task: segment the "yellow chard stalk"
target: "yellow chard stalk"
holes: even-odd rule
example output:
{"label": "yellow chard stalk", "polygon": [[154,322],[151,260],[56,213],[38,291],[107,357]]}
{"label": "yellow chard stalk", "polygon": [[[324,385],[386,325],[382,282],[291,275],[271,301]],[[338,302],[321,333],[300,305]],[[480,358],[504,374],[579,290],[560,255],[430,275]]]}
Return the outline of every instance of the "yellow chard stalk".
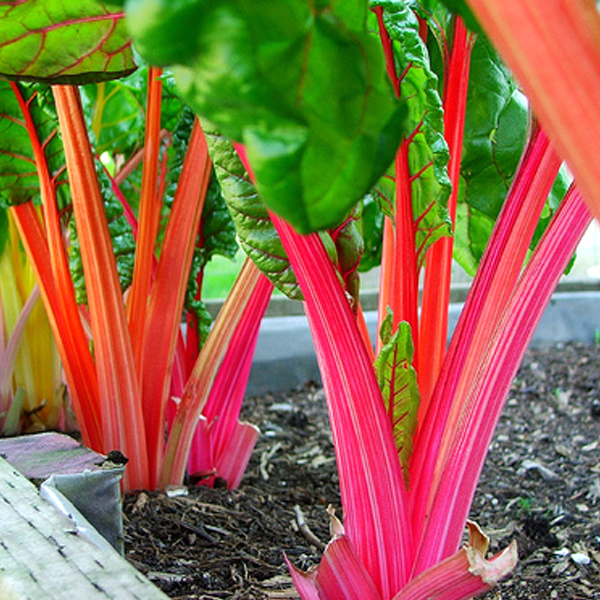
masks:
{"label": "yellow chard stalk", "polygon": [[31,268],[19,246],[18,237],[13,221],[9,219],[9,237],[6,248],[0,257],[0,302],[2,306],[3,330],[4,334],[1,378],[2,410],[7,410],[11,400],[20,388],[25,393],[21,426],[23,431],[34,431],[59,428],[62,416],[61,369],[58,352],[44,307],[37,299],[39,295]]}

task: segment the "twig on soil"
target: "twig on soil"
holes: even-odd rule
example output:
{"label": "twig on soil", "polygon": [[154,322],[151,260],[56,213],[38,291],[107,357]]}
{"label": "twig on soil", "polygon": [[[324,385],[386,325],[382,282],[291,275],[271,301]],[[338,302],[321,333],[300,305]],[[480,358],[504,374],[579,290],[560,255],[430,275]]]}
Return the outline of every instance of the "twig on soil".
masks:
{"label": "twig on soil", "polygon": [[282,446],[281,442],[277,442],[270,450],[266,451],[266,450],[261,454],[259,468],[260,473],[263,480],[266,481],[269,479],[268,466],[269,461],[279,450]]}
{"label": "twig on soil", "polygon": [[207,532],[203,525],[195,525],[184,521],[180,519],[173,518],[169,518],[170,521],[176,524],[189,531],[198,535],[206,541],[212,544],[218,544],[217,540]]}
{"label": "twig on soil", "polygon": [[319,550],[324,551],[327,545],[321,541],[311,530],[306,522],[305,517],[299,506],[295,504],[294,511],[296,516],[296,520],[299,530],[310,543],[316,546]]}

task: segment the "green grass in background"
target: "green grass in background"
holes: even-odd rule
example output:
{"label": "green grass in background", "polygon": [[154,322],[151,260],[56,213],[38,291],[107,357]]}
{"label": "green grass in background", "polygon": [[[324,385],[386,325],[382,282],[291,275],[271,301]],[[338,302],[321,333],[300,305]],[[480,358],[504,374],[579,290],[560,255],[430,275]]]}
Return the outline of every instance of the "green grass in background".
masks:
{"label": "green grass in background", "polygon": [[209,300],[224,299],[228,294],[244,261],[245,255],[243,251],[239,250],[233,260],[218,255],[213,257],[206,267],[202,292],[202,299]]}
{"label": "green grass in background", "polygon": [[[207,265],[203,289],[203,299],[208,300],[225,299],[244,261],[245,253],[240,249],[233,260],[216,255]],[[578,248],[575,264],[565,279],[600,279],[600,229],[594,221]],[[375,268],[370,272],[361,274],[361,289],[368,291],[378,290],[379,280],[379,269]],[[453,274],[453,283],[465,283],[471,280],[455,262]],[[275,294],[282,294],[276,290]]]}

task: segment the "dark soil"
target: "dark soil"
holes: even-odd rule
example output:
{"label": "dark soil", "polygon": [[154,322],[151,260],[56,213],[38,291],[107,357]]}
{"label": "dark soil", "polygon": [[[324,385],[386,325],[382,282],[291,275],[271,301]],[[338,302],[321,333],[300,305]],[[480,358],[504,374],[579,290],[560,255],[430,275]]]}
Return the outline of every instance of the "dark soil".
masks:
{"label": "dark soil", "polygon": [[[339,510],[338,480],[322,390],[313,384],[293,394],[247,400],[244,418],[261,426],[262,434],[244,480],[238,491],[198,487],[173,491],[184,495],[145,492],[125,498],[126,545],[127,558],[173,599],[297,599],[283,560],[283,552],[302,569],[317,563],[328,536],[328,504]],[[519,372],[491,447],[471,515],[491,537],[493,553],[517,539],[520,561],[513,575],[483,597],[487,600],[540,599],[600,599],[600,347],[569,345],[543,350],[530,350]]]}

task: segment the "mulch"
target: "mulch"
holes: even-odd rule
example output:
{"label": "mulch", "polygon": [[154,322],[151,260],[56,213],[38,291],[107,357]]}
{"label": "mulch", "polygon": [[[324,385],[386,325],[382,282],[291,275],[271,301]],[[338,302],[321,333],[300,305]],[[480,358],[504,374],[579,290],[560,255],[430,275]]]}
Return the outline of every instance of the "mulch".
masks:
{"label": "mulch", "polygon": [[[330,504],[341,514],[333,447],[322,388],[311,382],[294,393],[247,399],[243,418],[260,426],[261,435],[243,482],[237,491],[199,486],[174,489],[167,493],[141,492],[124,498],[126,557],[171,598],[183,600],[297,599],[284,562],[284,552],[295,565],[304,569],[316,564],[329,537],[327,508]],[[600,347],[564,344],[553,348],[529,350],[515,381],[493,441],[470,514],[491,538],[491,552],[496,552],[515,539],[519,547],[519,563],[512,576],[482,597],[488,600],[545,599],[600,600]]]}

